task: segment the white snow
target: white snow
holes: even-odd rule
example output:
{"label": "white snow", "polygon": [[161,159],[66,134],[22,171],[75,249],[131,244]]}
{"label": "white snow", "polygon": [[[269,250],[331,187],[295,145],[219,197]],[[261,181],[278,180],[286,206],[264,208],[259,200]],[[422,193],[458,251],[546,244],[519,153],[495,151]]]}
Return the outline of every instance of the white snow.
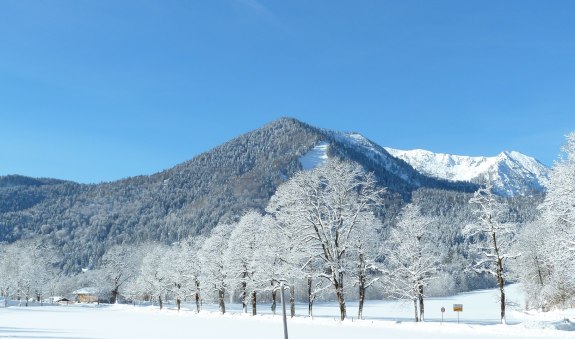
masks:
{"label": "white snow", "polygon": [[527,194],[533,191],[540,191],[544,189],[548,179],[549,169],[535,159],[515,151],[505,151],[494,157],[475,157],[436,153],[420,149],[406,151],[390,148],[384,148],[392,155],[405,161],[421,173],[433,177],[455,181],[483,182],[491,176],[496,190],[503,195],[510,196],[521,194]]}
{"label": "white snow", "polygon": [[330,144],[326,142],[322,142],[317,145],[310,151],[301,157],[300,158],[300,162],[304,170],[311,170],[320,166],[324,164],[328,159],[327,151]]}
{"label": "white snow", "polygon": [[[350,133],[331,131],[326,131],[329,133],[340,142],[348,145],[352,148],[362,151],[364,155],[379,163],[388,171],[395,174],[403,180],[409,182],[408,176],[404,173],[402,169],[398,168],[396,162],[385,149],[374,143],[359,133]],[[418,185],[417,181],[415,184]]]}
{"label": "white snow", "polygon": [[[575,310],[542,313],[522,312],[520,307],[522,298],[518,285],[507,286],[508,299],[517,304],[517,311],[510,310],[508,319],[511,325],[499,325],[498,320],[497,290],[485,290],[444,298],[428,299],[426,303],[426,323],[414,323],[412,319],[412,304],[387,301],[367,301],[364,313],[366,320],[351,319],[358,303],[348,302],[349,319],[343,322],[337,321],[337,307],[335,303],[317,303],[315,307],[315,319],[299,316],[288,320],[289,338],[401,338],[452,339],[465,337],[482,338],[573,338]],[[205,305],[206,311],[197,314],[190,309],[185,309],[178,313],[173,307],[161,311],[155,306],[138,307],[123,305],[100,306],[90,305],[12,307],[0,308],[0,337],[45,338],[175,338],[182,337],[251,339],[264,338],[282,338],[283,332],[281,316],[270,314],[269,305],[261,304],[258,308],[266,314],[254,316],[239,313],[240,305],[229,305],[230,312],[223,316],[218,313],[216,305]],[[456,313],[451,310],[455,303],[464,305],[458,325]],[[297,314],[305,314],[306,305],[298,303]],[[445,322],[441,323],[441,306],[446,307]],[[571,322],[565,322],[566,317],[571,318]]]}
{"label": "white snow", "polygon": [[86,287],[74,291],[71,293],[75,295],[80,294],[90,294],[94,295],[98,293],[98,289],[94,287]]}

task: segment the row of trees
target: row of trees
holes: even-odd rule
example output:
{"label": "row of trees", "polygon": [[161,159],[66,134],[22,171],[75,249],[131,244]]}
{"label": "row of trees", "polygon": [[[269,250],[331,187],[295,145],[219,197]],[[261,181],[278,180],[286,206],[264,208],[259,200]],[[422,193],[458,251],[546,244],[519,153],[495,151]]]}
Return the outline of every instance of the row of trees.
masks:
{"label": "row of trees", "polygon": [[[342,319],[346,318],[345,289],[347,279],[358,286],[363,301],[365,297],[365,290],[373,283],[367,279],[374,269],[373,263],[377,256],[379,220],[372,213],[373,206],[380,205],[383,191],[376,189],[375,180],[372,175],[365,173],[360,166],[346,162],[334,161],[309,172],[301,172],[288,182],[280,187],[270,202],[265,215],[253,210],[246,213],[235,223],[217,225],[207,239],[196,238],[167,247],[155,247],[144,255],[139,270],[133,270],[133,265],[124,266],[125,271],[132,268],[133,278],[124,291],[131,291],[134,296],[155,296],[159,301],[168,293],[175,298],[178,305],[182,299],[192,297],[196,299],[199,307],[200,293],[217,296],[221,312],[225,312],[225,295],[236,295],[242,303],[245,312],[251,304],[251,313],[256,314],[258,296],[265,292],[270,292],[273,311],[276,303],[276,293],[282,283],[290,287],[291,312],[294,313],[295,287],[303,281],[307,287],[307,297],[311,316],[314,299],[330,287],[338,302]],[[113,262],[129,262],[125,259],[111,260],[108,252],[104,257],[103,270],[116,266],[106,264]],[[117,279],[113,278],[112,291],[118,291]],[[123,275],[118,273],[104,275],[116,277]]]}
{"label": "row of trees", "polygon": [[[113,301],[121,288],[124,295],[132,298],[153,297],[161,306],[167,295],[175,299],[178,307],[184,299],[195,299],[199,311],[202,299],[217,299],[221,313],[225,312],[225,296],[238,297],[246,313],[251,304],[251,313],[256,315],[258,296],[267,295],[275,312],[276,294],[281,282],[290,287],[291,314],[294,315],[295,287],[305,286],[309,315],[312,316],[314,302],[318,296],[332,296],[338,303],[342,321],[347,316],[346,295],[355,289],[359,304],[358,317],[361,317],[367,289],[376,284],[387,296],[413,300],[416,320],[424,320],[424,297],[427,286],[442,271],[441,262],[447,250],[441,243],[437,218],[425,213],[417,203],[407,204],[400,214],[396,225],[390,230],[385,230],[376,214],[382,212],[384,190],[378,189],[372,175],[364,172],[360,166],[348,162],[332,161],[311,171],[299,173],[279,188],[268,204],[265,215],[253,210],[246,213],[235,223],[217,225],[206,239],[197,237],[169,246],[147,245],[141,250],[113,248],[103,258],[100,275],[110,284],[102,290],[111,291]],[[488,188],[477,192],[470,202],[478,207],[477,221],[465,231],[469,239],[478,248],[477,255],[471,255],[472,268],[495,274],[503,295],[502,258],[498,255],[507,248],[503,240],[492,241],[503,235],[499,212],[504,210],[505,203],[493,195]],[[502,319],[504,319],[504,300],[502,296]]]}
{"label": "row of trees", "polygon": [[59,260],[57,253],[53,248],[37,240],[30,241],[21,241],[8,245],[0,246],[0,285],[0,294],[4,299],[4,306],[7,306],[9,299],[16,299],[20,305],[23,301],[27,307],[29,300],[34,300],[41,302],[46,296],[53,295],[57,287],[57,281],[58,271],[55,267]]}
{"label": "row of trees", "polygon": [[[201,298],[216,294],[221,311],[225,312],[225,295],[238,296],[247,312],[249,303],[256,314],[257,296],[266,291],[271,292],[272,308],[275,304],[275,296],[281,282],[289,287],[293,313],[296,285],[304,281],[307,288],[310,316],[315,298],[330,288],[339,303],[341,319],[346,317],[346,285],[355,283],[360,292],[362,303],[365,298],[365,291],[376,279],[370,278],[376,270],[375,262],[380,246],[378,231],[382,226],[373,213],[374,208],[381,205],[384,191],[377,188],[373,175],[364,172],[359,165],[340,161],[332,161],[314,170],[299,173],[280,187],[268,205],[265,215],[253,210],[246,213],[235,223],[217,225],[207,238],[196,237],[167,246],[146,244],[138,247],[123,245],[112,247],[103,256],[98,269],[86,273],[84,278],[103,296],[109,292],[112,303],[121,295],[131,298],[155,298],[161,305],[168,295],[180,305],[181,300],[192,297],[196,299],[199,307]],[[13,289],[5,288],[3,293],[8,297]],[[7,276],[13,276],[8,269]]]}
{"label": "row of trees", "polygon": [[477,239],[476,254],[476,261],[473,269],[480,273],[484,272],[496,278],[500,293],[501,322],[505,322],[506,303],[504,286],[507,280],[521,282],[526,295],[527,308],[544,310],[575,307],[575,150],[575,131],[567,136],[567,141],[562,150],[562,156],[553,167],[544,200],[539,206],[531,206],[537,211],[535,219],[522,225],[509,218],[507,204],[494,195],[490,185],[477,191],[469,202],[478,206],[477,213],[478,217],[477,222],[466,227],[465,232],[469,239]]}
{"label": "row of trees", "polygon": [[[179,307],[183,300],[195,300],[198,312],[204,299],[217,301],[223,314],[227,297],[242,301],[244,311],[256,314],[258,299],[270,300],[274,313],[280,282],[289,287],[292,317],[295,311],[296,287],[304,291],[310,317],[317,297],[337,299],[342,320],[347,317],[346,298],[351,292],[359,301],[359,318],[370,286],[378,286],[379,295],[412,300],[416,320],[424,320],[424,298],[433,284],[451,285],[453,271],[462,270],[484,276],[492,276],[500,291],[501,320],[505,321],[505,284],[510,278],[524,283],[532,307],[565,306],[574,299],[573,253],[575,249],[573,220],[575,173],[575,134],[571,134],[565,149],[566,157],[555,166],[547,195],[537,220],[522,228],[520,222],[527,220],[509,201],[494,195],[489,185],[463,199],[473,213],[458,213],[461,207],[453,196],[441,194],[446,206],[428,202],[429,191],[405,206],[391,227],[382,225],[385,189],[379,189],[373,176],[356,164],[333,160],[313,170],[300,172],[279,187],[264,212],[249,210],[234,222],[218,224],[207,237],[196,236],[170,245],[147,243],[136,245],[118,245],[108,250],[95,270],[88,271],[76,278],[76,287],[91,286],[114,302],[121,296],[131,299],[154,299],[162,306],[167,297],[173,299]],[[27,287],[15,267],[29,265],[13,253],[4,255],[0,268],[0,290],[6,298],[20,294],[27,300],[32,290],[45,290],[41,281]],[[7,253],[26,246],[21,242],[1,247]],[[35,260],[31,264],[53,267],[53,260]],[[36,250],[21,249],[23,256]],[[38,272],[44,269],[36,266],[31,270]]]}

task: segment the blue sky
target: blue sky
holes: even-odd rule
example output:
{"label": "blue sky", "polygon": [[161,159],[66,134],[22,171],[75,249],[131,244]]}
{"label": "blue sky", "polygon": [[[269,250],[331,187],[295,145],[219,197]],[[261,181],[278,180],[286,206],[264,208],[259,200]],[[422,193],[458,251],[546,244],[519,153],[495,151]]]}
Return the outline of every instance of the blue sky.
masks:
{"label": "blue sky", "polygon": [[407,149],[420,148],[446,153],[493,156],[503,150],[516,150],[533,156],[549,166],[557,159],[565,134],[575,129],[575,1],[505,1],[365,0],[349,1],[327,0],[54,0],[48,1],[0,0],[0,175],[11,174],[59,178],[90,183],[161,171],[277,118],[288,115],[319,127],[359,132],[383,146]]}

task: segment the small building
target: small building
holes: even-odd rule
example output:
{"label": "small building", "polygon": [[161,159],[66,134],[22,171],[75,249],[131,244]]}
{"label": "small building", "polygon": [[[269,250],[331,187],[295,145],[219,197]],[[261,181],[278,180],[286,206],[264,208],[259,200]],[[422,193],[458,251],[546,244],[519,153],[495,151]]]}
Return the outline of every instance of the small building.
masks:
{"label": "small building", "polygon": [[55,302],[62,305],[68,305],[73,303],[73,301],[67,298],[63,297],[60,297],[56,299]]}
{"label": "small building", "polygon": [[72,293],[75,297],[76,302],[81,303],[91,303],[98,302],[99,298],[98,295],[98,291],[96,288],[92,287],[88,287],[80,289],[79,289],[72,292]]}

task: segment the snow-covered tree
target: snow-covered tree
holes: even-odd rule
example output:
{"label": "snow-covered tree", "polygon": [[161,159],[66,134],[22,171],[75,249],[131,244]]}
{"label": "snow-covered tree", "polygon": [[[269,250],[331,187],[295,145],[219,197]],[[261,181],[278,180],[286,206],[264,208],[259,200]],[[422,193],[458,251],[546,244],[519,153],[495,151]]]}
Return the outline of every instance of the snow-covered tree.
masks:
{"label": "snow-covered tree", "polygon": [[549,257],[549,252],[547,240],[549,238],[548,231],[545,226],[539,221],[535,221],[524,226],[518,235],[517,240],[514,245],[514,252],[519,254],[514,260],[510,261],[510,267],[514,278],[521,282],[526,296],[526,308],[546,309],[549,306],[548,301],[543,298],[543,291],[550,282],[552,270],[552,261]]}
{"label": "snow-covered tree", "polygon": [[171,297],[175,298],[176,302],[177,310],[180,311],[182,300],[191,293],[190,286],[190,282],[194,279],[190,275],[190,273],[186,264],[186,251],[179,243],[167,248],[164,254],[164,261],[161,266],[162,272],[162,276],[164,276],[166,281],[166,287]]}
{"label": "snow-covered tree", "polygon": [[4,245],[0,253],[2,260],[0,260],[0,285],[1,291],[7,305],[8,300],[15,297],[21,303],[23,299],[27,307],[29,300],[33,299],[38,302],[42,301],[44,294],[48,291],[52,281],[56,279],[55,264],[57,260],[56,252],[49,246],[38,239],[26,239],[8,245]]}
{"label": "snow-covered tree", "polygon": [[194,237],[189,237],[184,244],[185,254],[184,258],[187,269],[189,280],[188,284],[191,284],[190,291],[192,292],[196,305],[196,312],[200,313],[202,304],[201,285],[202,268],[199,255],[200,250],[205,240],[205,237],[196,236]]}
{"label": "snow-covered tree", "polygon": [[385,258],[385,273],[388,292],[393,296],[413,300],[415,321],[424,321],[424,291],[430,280],[435,278],[438,270],[440,252],[433,240],[433,219],[422,214],[419,206],[412,203],[405,206],[400,214],[398,223],[392,230],[389,238],[383,247],[383,254]]}
{"label": "snow-covered tree", "polygon": [[363,220],[359,221],[357,229],[353,234],[351,240],[351,254],[352,258],[351,262],[353,267],[350,269],[352,278],[358,289],[358,319],[362,319],[363,315],[363,309],[366,297],[366,290],[372,286],[380,279],[380,273],[376,261],[380,244],[380,236],[377,231],[381,228],[381,222],[371,214],[363,214]]}
{"label": "snow-covered tree", "polygon": [[43,300],[46,295],[53,296],[54,286],[57,282],[60,271],[57,266],[59,263],[62,257],[53,246],[44,242],[37,240],[34,246],[34,262],[36,281],[36,285],[35,289],[37,302],[43,302]]}
{"label": "snow-covered tree", "polygon": [[[560,240],[563,259],[568,260],[572,258],[575,252],[575,132],[571,132],[567,137],[567,141],[562,150],[563,154],[559,161],[555,163],[551,173],[547,194],[543,204],[543,217],[556,233]],[[558,251],[557,255],[562,255]]]}
{"label": "snow-covered tree", "polygon": [[142,255],[138,246],[124,244],[122,245],[116,245],[112,247],[102,256],[101,269],[105,279],[108,279],[112,288],[111,293],[111,303],[116,303],[119,295],[119,290],[126,281],[132,278],[136,275],[142,259]]}
{"label": "snow-covered tree", "polygon": [[225,306],[225,294],[228,288],[227,267],[227,263],[225,255],[228,247],[230,235],[236,225],[227,223],[220,223],[211,232],[202,245],[198,253],[201,269],[200,281],[207,291],[216,293],[220,311],[223,315],[226,311]]}
{"label": "snow-covered tree", "polygon": [[239,220],[237,225],[230,235],[228,247],[225,254],[229,286],[239,288],[242,303],[244,312],[247,312],[247,304],[251,301],[252,309],[252,315],[257,314],[257,292],[269,287],[269,280],[265,279],[261,273],[261,269],[260,265],[263,261],[265,252],[259,251],[264,242],[264,237],[268,236],[263,226],[263,217],[259,212],[251,210],[245,213]]}
{"label": "snow-covered tree", "polygon": [[376,188],[376,183],[373,175],[365,173],[360,165],[337,160],[330,160],[325,164],[311,171],[299,172],[290,180],[279,187],[268,207],[268,211],[287,224],[298,229],[301,234],[305,236],[309,247],[318,249],[317,254],[324,266],[321,277],[328,280],[333,287],[338,301],[341,321],[346,318],[346,307],[344,293],[344,278],[348,272],[348,257],[352,243],[351,239],[363,214],[371,212],[372,206],[380,203],[381,191]]}
{"label": "snow-covered tree", "polygon": [[0,248],[0,255],[2,259],[0,262],[0,285],[1,293],[4,298],[4,306],[7,307],[9,300],[15,296],[17,291],[17,278],[19,270],[18,265],[18,248],[13,244],[9,245],[2,245]]}
{"label": "snow-covered tree", "polygon": [[[312,235],[302,231],[302,227],[287,206],[293,202],[288,196],[278,199],[275,195],[271,200],[266,209],[270,222],[272,231],[275,232],[277,240],[274,254],[276,258],[275,264],[280,276],[276,277],[278,285],[282,281],[285,286],[289,287],[290,295],[290,311],[291,317],[295,317],[295,284],[304,277],[307,281],[308,291],[308,316],[312,316],[313,303],[318,292],[324,288],[319,277],[322,267],[319,258],[319,249],[312,240]],[[279,214],[275,212],[282,210]],[[283,185],[290,185],[289,182]]]}
{"label": "snow-covered tree", "polygon": [[[307,291],[308,313],[308,317],[313,317],[313,306],[316,299],[324,294],[331,286],[330,282],[322,277],[324,265],[319,257],[315,256],[308,256],[307,260],[304,265],[299,267],[299,271],[301,271],[302,275],[305,279]],[[291,289],[290,297],[292,312],[292,317],[294,316],[295,312],[293,289]]]}
{"label": "snow-covered tree", "polygon": [[561,158],[555,163],[550,175],[546,196],[540,208],[540,216],[536,222],[524,228],[520,235],[517,247],[522,254],[514,263],[514,271],[522,283],[527,295],[531,296],[531,307],[547,309],[554,307],[566,308],[575,305],[575,240],[575,131],[567,136],[566,144],[563,146]]}
{"label": "snow-covered tree", "polygon": [[193,296],[196,303],[196,311],[199,312],[201,307],[200,295],[200,276],[201,268],[199,263],[198,254],[199,248],[203,240],[203,237],[191,237],[182,242],[174,244],[166,249],[165,257],[162,266],[164,272],[162,275],[166,277],[167,288],[171,296],[175,298],[178,311],[180,310],[182,300]]}
{"label": "snow-covered tree", "polygon": [[170,286],[169,271],[166,267],[166,259],[167,247],[157,244],[159,245],[149,246],[143,259],[141,266],[141,271],[137,281],[143,295],[147,295],[153,298],[157,298],[159,303],[160,309],[162,309],[166,294]]}
{"label": "snow-covered tree", "polygon": [[504,201],[493,193],[491,181],[486,186],[481,188],[475,192],[473,197],[469,201],[476,209],[476,222],[466,226],[464,232],[472,244],[474,244],[477,258],[472,267],[477,273],[486,273],[496,278],[497,284],[499,289],[500,303],[500,317],[502,323],[506,323],[505,313],[506,307],[505,295],[506,267],[506,260],[517,256],[511,252],[511,246],[517,232],[517,226],[514,222],[509,222],[507,215],[508,210],[507,205]]}
{"label": "snow-covered tree", "polygon": [[282,255],[285,242],[281,235],[280,230],[277,226],[276,222],[270,215],[264,215],[261,221],[260,231],[257,237],[258,243],[258,249],[254,255],[253,259],[256,269],[254,272],[254,280],[258,282],[259,290],[271,293],[271,309],[273,314],[275,314],[277,305],[277,293],[280,288],[280,282],[286,282],[288,273],[292,267],[285,261]]}

